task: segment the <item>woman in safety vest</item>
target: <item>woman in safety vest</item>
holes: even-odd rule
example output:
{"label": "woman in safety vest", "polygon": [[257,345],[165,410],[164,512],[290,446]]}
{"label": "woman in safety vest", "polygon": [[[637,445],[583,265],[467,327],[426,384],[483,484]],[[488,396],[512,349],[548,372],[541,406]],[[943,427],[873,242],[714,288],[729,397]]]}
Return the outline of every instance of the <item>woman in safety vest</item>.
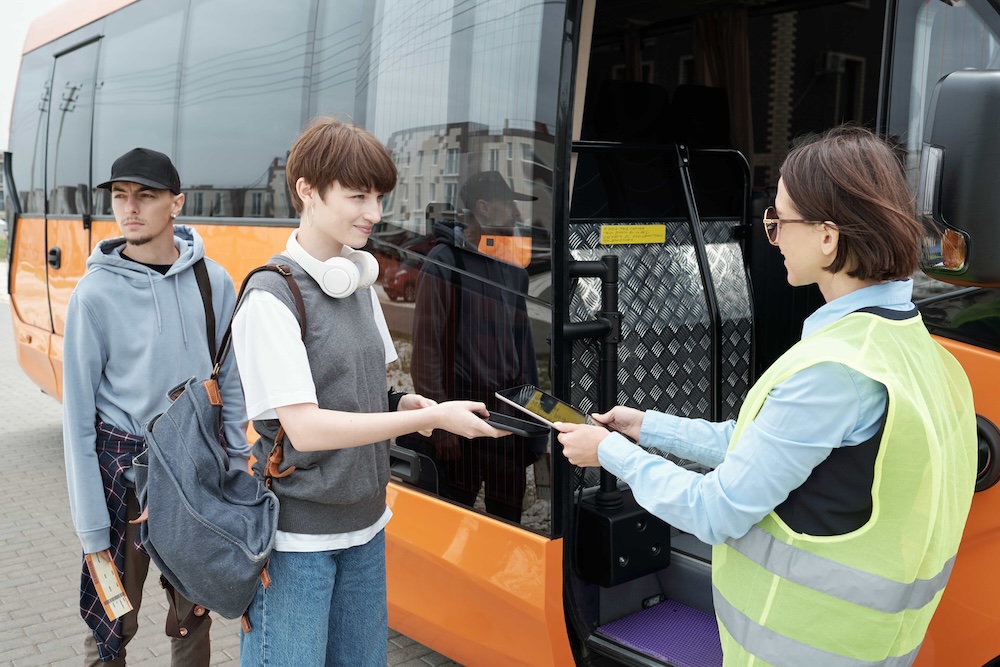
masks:
{"label": "woman in safety vest", "polygon": [[[902,167],[887,144],[866,129],[841,126],[792,151],[783,163],[774,206],[765,212],[763,224],[770,243],[780,248],[791,286],[817,284],[827,302],[804,322],[802,339],[774,363],[750,389],[736,421],[714,423],[618,406],[594,420],[619,434],[598,426],[557,424],[566,457],[577,466],[602,466],[629,484],[638,502],[653,514],[713,545],[713,595],[726,665],[824,666],[907,665],[913,663],[953,565],[973,495],[977,456],[977,433],[970,383],[956,360],[930,337],[910,297],[922,239]],[[715,468],[705,476],[684,469],[629,442],[623,437]]]}

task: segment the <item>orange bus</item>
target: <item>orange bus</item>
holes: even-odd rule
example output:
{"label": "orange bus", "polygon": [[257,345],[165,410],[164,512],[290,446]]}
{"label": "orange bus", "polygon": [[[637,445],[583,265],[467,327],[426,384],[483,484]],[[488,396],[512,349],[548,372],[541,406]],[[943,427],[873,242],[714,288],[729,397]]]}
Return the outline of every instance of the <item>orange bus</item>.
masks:
{"label": "orange bus", "polygon": [[[973,114],[997,103],[990,71],[1000,69],[1000,7],[995,0],[757,0],[742,2],[606,0],[284,0],[72,0],[33,23],[24,46],[4,163],[10,303],[19,363],[34,383],[57,400],[61,397],[62,336],[68,299],[96,243],[117,233],[106,192],[96,189],[116,156],[137,145],[171,154],[182,176],[187,201],[179,221],[194,227],[236,281],[280,248],[297,221],[286,192],[284,166],[289,145],[312,116],[344,113],[386,143],[401,175],[368,248],[378,256],[384,274],[376,288],[401,356],[389,373],[395,387],[412,388],[418,276],[439,267],[440,233],[467,228],[472,213],[462,188],[474,175],[491,171],[510,190],[514,225],[484,234],[480,249],[518,267],[527,278],[515,286],[460,270],[462,290],[490,287],[524,304],[534,354],[526,360],[541,387],[589,411],[609,401],[715,420],[732,418],[757,375],[798,338],[804,317],[822,303],[818,290],[788,288],[783,267],[756,222],[774,197],[778,166],[794,141],[844,121],[865,124],[894,140],[929,213],[957,205],[951,236],[928,243],[927,273],[916,276],[916,298],[929,328],[962,362],[972,380],[980,423],[980,477],[960,556],[916,664],[925,665],[1000,665],[1000,579],[991,570],[1000,553],[999,424],[1000,302],[990,265],[1000,254],[995,230],[997,153],[967,157],[978,166],[955,177],[956,160],[997,132],[995,120]],[[394,516],[387,529],[390,626],[465,665],[719,665],[710,586],[710,548],[693,536],[653,520],[632,502],[608,516],[593,510],[601,483],[615,489],[616,481],[572,468],[550,440],[521,452],[515,465],[484,457],[475,480],[458,479],[432,443],[406,437],[394,443],[389,498]],[[968,70],[983,77],[971,91],[987,101],[952,105],[951,143],[940,153],[923,144],[950,121],[930,111],[939,78]],[[512,490],[516,511],[498,513],[482,476]],[[601,296],[605,256],[618,262],[617,305]]]}

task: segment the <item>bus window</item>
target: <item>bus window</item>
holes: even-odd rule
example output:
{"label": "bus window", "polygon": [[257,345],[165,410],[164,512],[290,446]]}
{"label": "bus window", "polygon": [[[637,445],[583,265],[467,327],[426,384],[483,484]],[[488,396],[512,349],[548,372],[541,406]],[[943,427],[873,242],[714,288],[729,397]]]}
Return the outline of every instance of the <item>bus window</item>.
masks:
{"label": "bus window", "polygon": [[[95,106],[92,172],[100,183],[116,158],[132,148],[142,146],[172,155],[174,147],[174,117],[179,74],[180,43],[184,10],[168,0],[151,0],[133,5],[108,17],[102,41]],[[94,214],[111,215],[109,191],[94,188]]]}
{"label": "bus window", "polygon": [[364,96],[358,96],[356,81],[362,50],[362,0],[347,0],[334,3],[326,2],[319,3],[311,65],[310,104],[310,116],[338,113],[347,113],[359,126],[365,123]]}
{"label": "bus window", "polygon": [[[550,388],[549,343],[551,320],[551,191],[555,159],[554,140],[559,33],[561,7],[522,0],[455,2],[438,0],[421,4],[419,32],[412,29],[413,3],[397,0],[381,4],[372,19],[370,63],[358,83],[366,124],[395,156],[400,183],[384,203],[383,219],[371,244],[382,265],[383,307],[402,359],[394,377],[398,388],[413,389],[435,399],[458,398],[482,400],[491,411],[506,412],[493,395],[496,390],[528,382]],[[472,443],[438,433],[431,438],[403,437],[396,443],[420,454],[422,477],[415,485],[422,490],[544,534],[551,529],[548,499],[549,438],[508,437],[498,443]]]}
{"label": "bus window", "polygon": [[[914,158],[919,156],[924,134],[924,126],[931,101],[931,93],[936,83],[947,73],[964,69],[1000,69],[1000,43],[997,36],[997,26],[989,27],[972,3],[921,3],[915,17],[914,24],[906,27],[913,36],[912,70],[908,119],[905,145],[908,157]],[[905,26],[899,25],[897,29],[902,31]]]}
{"label": "bus window", "polygon": [[57,58],[53,80],[52,111],[49,117],[47,161],[48,211],[50,215],[74,215],[89,213],[89,178],[91,131],[94,95],[94,71],[98,45],[92,43]]}
{"label": "bus window", "polygon": [[12,163],[14,178],[19,191],[20,203],[25,214],[44,214],[45,206],[44,183],[45,147],[45,132],[50,101],[51,56],[40,51],[25,56],[21,65],[17,92],[12,109],[10,135],[10,149],[14,157]]}
{"label": "bus window", "polygon": [[[914,185],[924,137],[925,123],[935,84],[946,74],[963,69],[1000,69],[1000,22],[993,7],[977,2],[960,3],[924,2],[912,6],[900,4],[895,25],[897,36],[894,57],[899,71],[894,77],[889,101],[888,118],[888,134],[900,140],[900,149],[905,152],[906,165]],[[918,270],[915,276],[914,298],[918,300],[956,290],[955,286],[930,278]]]}
{"label": "bus window", "polygon": [[[260,3],[250,12],[240,0],[212,0],[191,4],[180,87],[177,164],[187,196],[184,215],[208,216],[218,210],[223,217],[290,217],[294,215],[285,195],[284,162],[288,149],[308,117],[304,94],[308,73],[310,42],[311,1],[300,0],[278,3]],[[206,203],[198,212],[193,207],[198,192]],[[261,36],[248,41],[247,35]]]}

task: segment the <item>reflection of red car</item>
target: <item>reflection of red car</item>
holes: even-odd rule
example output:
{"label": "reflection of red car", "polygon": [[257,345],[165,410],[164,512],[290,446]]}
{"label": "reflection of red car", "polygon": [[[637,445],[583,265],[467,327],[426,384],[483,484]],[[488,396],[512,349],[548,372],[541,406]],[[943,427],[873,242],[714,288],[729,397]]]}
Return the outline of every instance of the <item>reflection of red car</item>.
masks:
{"label": "reflection of red car", "polygon": [[394,266],[387,267],[382,275],[383,287],[388,297],[393,300],[403,299],[404,301],[411,302],[415,301],[417,279],[420,267],[409,262],[404,262]]}

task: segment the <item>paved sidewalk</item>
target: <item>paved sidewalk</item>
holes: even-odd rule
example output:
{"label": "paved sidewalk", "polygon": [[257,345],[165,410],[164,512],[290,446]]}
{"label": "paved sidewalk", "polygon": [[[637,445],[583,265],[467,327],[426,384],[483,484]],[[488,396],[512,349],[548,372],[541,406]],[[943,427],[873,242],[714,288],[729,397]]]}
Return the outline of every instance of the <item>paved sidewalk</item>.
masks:
{"label": "paved sidewalk", "polygon": [[[6,291],[7,264],[0,262],[0,412],[6,420],[0,435],[0,460],[4,468],[0,491],[0,667],[24,667],[41,665],[78,666],[82,663],[82,644],[87,630],[77,611],[80,570],[80,547],[69,516],[62,445],[60,405],[29,382],[16,362],[10,313]],[[166,608],[164,596],[152,567],[145,589],[138,633],[129,646],[128,665],[169,666],[169,645],[162,631]],[[460,666],[395,631],[389,631],[388,664],[401,667]],[[212,631],[213,665],[237,666],[239,662],[239,622],[215,617]]]}

